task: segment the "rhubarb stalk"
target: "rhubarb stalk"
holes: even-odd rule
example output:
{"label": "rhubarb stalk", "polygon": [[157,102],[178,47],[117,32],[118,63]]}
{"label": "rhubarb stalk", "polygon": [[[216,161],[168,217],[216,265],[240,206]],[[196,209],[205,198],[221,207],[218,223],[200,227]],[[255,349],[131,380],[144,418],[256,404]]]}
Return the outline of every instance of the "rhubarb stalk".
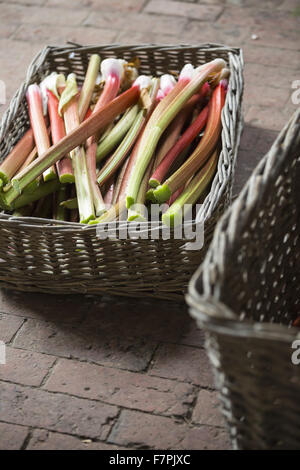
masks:
{"label": "rhubarb stalk", "polygon": [[[49,90],[47,90],[48,104],[48,109],[50,120],[52,142],[54,145],[64,138],[66,134],[64,120],[62,116],[61,117],[58,110],[59,108],[59,101],[55,95]],[[56,167],[60,182],[63,183],[74,183],[74,176],[71,159],[67,156],[66,156],[56,163]]]}
{"label": "rhubarb stalk", "polygon": [[141,95],[152,85],[151,96],[148,95],[148,102],[143,109],[140,110],[135,119],[132,126],[117,149],[101,169],[97,177],[97,180],[100,185],[104,183],[117,170],[128,154],[128,153],[134,144],[139,135],[146,117],[154,105],[159,83],[158,80],[154,80],[152,84],[150,77],[145,76],[141,76],[135,81],[133,86],[139,86],[141,91]]}
{"label": "rhubarb stalk", "polygon": [[79,119],[81,123],[85,117],[87,111],[88,111],[92,96],[95,86],[97,77],[99,72],[100,64],[100,56],[97,54],[93,54],[90,58],[88,67],[82,88],[80,94],[78,106],[79,110]]}
{"label": "rhubarb stalk", "polygon": [[[104,88],[97,102],[93,112],[94,113],[102,109],[115,98],[119,90],[122,75],[123,71],[123,67],[118,59],[107,59],[101,62],[101,72],[105,80]],[[96,162],[97,144],[98,136],[94,135],[87,140],[86,151],[88,177],[89,177],[97,217],[100,216],[106,209],[97,181],[96,170]]]}
{"label": "rhubarb stalk", "polygon": [[213,155],[206,163],[200,171],[198,172],[187,186],[165,213],[162,216],[162,221],[165,225],[170,226],[175,226],[181,223],[183,216],[185,212],[185,205],[187,204],[192,205],[196,203],[199,198],[210,182],[215,172],[218,157],[218,153],[216,150]]}
{"label": "rhubarb stalk", "polygon": [[110,176],[114,174],[122,163],[128,154],[138,135],[144,118],[144,110],[141,110],[137,115],[131,127],[128,131],[125,137],[121,143],[111,157],[110,157],[97,175],[97,181],[99,185],[103,184],[108,180]]}
{"label": "rhubarb stalk", "polygon": [[90,225],[101,223],[108,223],[114,221],[118,217],[119,217],[121,213],[125,212],[126,208],[126,203],[125,199],[121,199],[123,200],[120,200],[114,205],[105,213],[100,217],[96,219],[89,222],[89,226]]}
{"label": "rhubarb stalk", "polygon": [[68,135],[55,145],[50,148],[45,154],[35,160],[16,177],[12,178],[13,187],[6,193],[6,201],[9,206],[14,199],[15,200],[25,187],[48,168],[62,158],[62,157],[82,143],[90,136],[95,135],[96,132],[102,129],[108,124],[112,122],[116,117],[138,101],[139,95],[139,89],[133,87],[120,95],[102,109],[92,115],[82,123]]}
{"label": "rhubarb stalk", "polygon": [[34,139],[32,129],[28,129],[23,136],[5,159],[0,166],[0,180],[2,180],[4,184],[9,182],[8,181],[12,178],[22,165],[32,150],[34,146]]}
{"label": "rhubarb stalk", "polygon": [[137,115],[139,109],[138,105],[134,105],[130,110],[126,111],[122,117],[106,136],[99,142],[97,149],[96,159],[98,164],[102,160],[116,147],[126,134],[131,127]]}
{"label": "rhubarb stalk", "polygon": [[206,106],[200,113],[196,119],[188,128],[183,134],[179,140],[173,146],[165,156],[152,175],[149,181],[150,186],[155,188],[163,181],[172,165],[184,149],[189,146],[205,126],[207,121],[208,115],[208,106]]}
{"label": "rhubarb stalk", "polygon": [[[90,220],[95,218],[94,206],[93,201],[93,196],[87,168],[86,154],[82,146],[78,146],[70,152],[71,156],[75,179],[76,192],[77,196],[80,218],[80,223],[88,223]],[[68,134],[79,126],[78,102],[76,94],[70,101],[65,103],[63,109],[63,113],[66,131],[67,135]],[[66,92],[69,86],[75,86],[74,81],[72,85],[73,77],[70,77],[71,81],[67,82]]]}
{"label": "rhubarb stalk", "polygon": [[158,202],[162,203],[168,200],[172,194],[186,182],[205,162],[211,154],[216,146],[221,132],[221,115],[225,100],[227,82],[223,79],[214,91],[209,106],[209,113],[205,132],[200,142],[195,150],[185,163],[160,186],[157,187],[154,191],[154,195]]}
{"label": "rhubarb stalk", "polygon": [[[224,59],[216,59],[196,69],[194,76],[183,88],[180,92],[173,95],[180,81],[174,88],[158,105],[147,123],[139,149],[134,175],[129,182],[126,200],[128,209],[135,202],[136,198],[142,178],[154,152],[158,142],[163,132],[185,104],[203,85],[207,81],[207,77],[215,71],[221,70],[225,65]],[[165,200],[169,199],[171,192]],[[167,100],[167,106],[163,103]],[[174,98],[169,101],[170,97]]]}
{"label": "rhubarb stalk", "polygon": [[66,185],[62,185],[57,193],[55,193],[54,202],[54,206],[53,217],[55,220],[59,220],[63,221],[66,220],[66,212],[65,208],[61,205],[61,202],[65,200],[67,192],[67,188]]}
{"label": "rhubarb stalk", "polygon": [[115,189],[115,180],[113,176],[108,183],[106,192],[104,196],[104,201],[106,208],[107,209],[109,209],[111,207],[113,199],[113,197]]}
{"label": "rhubarb stalk", "polygon": [[[37,149],[38,155],[40,157],[45,154],[50,147],[50,141],[46,125],[44,120],[42,99],[40,89],[37,84],[33,84],[28,87],[27,95],[26,95],[29,109],[29,113],[30,121]],[[56,173],[55,168],[53,165],[45,171],[43,175],[44,181],[48,181],[52,179],[56,178]]]}
{"label": "rhubarb stalk", "polygon": [[148,185],[149,178],[153,170],[153,166],[154,162],[150,162],[149,166],[144,175],[141,183],[139,189],[134,207],[129,208],[128,213],[128,221],[134,221],[134,220],[142,222],[146,221],[147,219],[145,212],[145,202],[147,193]]}
{"label": "rhubarb stalk", "polygon": [[130,157],[128,157],[126,161],[124,163],[119,173],[115,184],[114,189],[112,204],[116,204],[117,201],[118,203],[120,191],[123,180],[129,163]]}
{"label": "rhubarb stalk", "polygon": [[60,184],[58,180],[54,180],[44,183],[40,184],[36,189],[34,192],[30,192],[24,193],[21,195],[14,201],[13,206],[14,209],[19,209],[19,208],[36,201],[42,198],[59,190],[60,186]]}
{"label": "rhubarb stalk", "polygon": [[26,159],[22,165],[19,170],[20,172],[32,163],[38,155],[37,153],[37,149],[35,146],[32,151],[31,151]]}

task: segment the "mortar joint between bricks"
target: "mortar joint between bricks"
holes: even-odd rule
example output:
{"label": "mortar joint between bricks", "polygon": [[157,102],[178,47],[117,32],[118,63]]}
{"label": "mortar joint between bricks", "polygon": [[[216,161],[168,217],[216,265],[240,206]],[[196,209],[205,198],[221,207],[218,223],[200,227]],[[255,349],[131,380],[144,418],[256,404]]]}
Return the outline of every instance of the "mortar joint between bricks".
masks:
{"label": "mortar joint between bricks", "polygon": [[20,331],[23,327],[26,322],[27,322],[27,318],[24,318],[18,329],[17,329],[10,340],[7,344],[7,346],[9,346],[13,347],[13,344],[18,335]]}
{"label": "mortar joint between bricks", "polygon": [[31,427],[28,431],[27,435],[24,440],[20,449],[21,450],[26,450],[30,441],[32,437],[32,433],[33,429]]}
{"label": "mortar joint between bricks", "polygon": [[52,374],[53,371],[59,360],[59,359],[57,356],[53,363],[50,367],[48,371],[44,377],[41,381],[39,388],[41,388],[45,385]]}
{"label": "mortar joint between bricks", "polygon": [[160,343],[158,343],[154,349],[152,353],[148,363],[143,371],[144,373],[148,373],[153,368],[154,360],[156,353],[158,350],[160,346]]}

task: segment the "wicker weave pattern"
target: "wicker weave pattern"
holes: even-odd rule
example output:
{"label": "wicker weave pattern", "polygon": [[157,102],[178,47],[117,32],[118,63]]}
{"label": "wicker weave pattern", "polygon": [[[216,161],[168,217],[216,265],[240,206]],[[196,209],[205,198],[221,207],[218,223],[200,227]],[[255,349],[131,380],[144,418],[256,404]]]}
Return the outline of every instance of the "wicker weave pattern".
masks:
{"label": "wicker weave pattern", "polygon": [[205,200],[198,220],[205,222],[205,245],[202,250],[188,251],[184,249],[185,240],[101,240],[96,237],[95,227],[84,228],[78,224],[64,223],[31,218],[16,218],[6,215],[0,215],[0,271],[0,285],[23,290],[33,290],[54,293],[95,293],[108,292],[112,294],[135,296],[151,295],[156,297],[180,299],[191,275],[202,260],[211,238],[216,221],[230,203],[233,172],[242,124],[241,103],[243,88],[243,58],[240,50],[217,45],[206,44],[199,46],[156,46],[150,45],[85,47],[73,46],[56,48],[48,46],[35,58],[28,71],[25,81],[13,99],[9,108],[3,118],[0,129],[0,159],[4,158],[29,126],[25,92],[29,84],[42,79],[45,75],[54,70],[65,73],[76,72],[80,83],[83,79],[90,55],[96,52],[103,58],[114,56],[131,59],[137,56],[141,59],[141,73],[159,75],[170,70],[178,72],[187,61],[197,65],[218,57],[224,58],[231,69],[229,88],[223,114],[222,148],[217,171],[210,193]]}
{"label": "wicker weave pattern", "polygon": [[220,392],[224,413],[228,422],[234,447],[242,449],[300,449],[300,365],[294,365],[291,360],[293,340],[300,339],[299,329],[290,326],[300,314],[300,287],[299,283],[300,261],[300,194],[298,185],[300,180],[300,111],[299,109],[277,139],[269,152],[257,167],[241,194],[217,225],[213,241],[202,266],[191,280],[188,298],[192,314],[206,331],[208,352],[215,369],[217,385]]}

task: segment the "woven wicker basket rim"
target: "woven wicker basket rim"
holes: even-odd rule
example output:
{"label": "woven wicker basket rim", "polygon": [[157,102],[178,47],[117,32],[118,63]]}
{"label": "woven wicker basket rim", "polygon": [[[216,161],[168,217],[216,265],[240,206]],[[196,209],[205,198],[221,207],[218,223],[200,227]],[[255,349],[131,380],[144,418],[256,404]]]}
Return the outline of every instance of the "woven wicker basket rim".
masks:
{"label": "woven wicker basket rim", "polygon": [[[242,49],[235,47],[231,47],[221,44],[215,43],[170,45],[162,44],[154,44],[148,43],[136,45],[131,44],[127,45],[114,44],[81,46],[75,43],[70,43],[66,46],[53,46],[49,45],[45,46],[41,52],[37,54],[29,66],[25,82],[21,86],[12,99],[9,107],[6,111],[0,123],[0,141],[17,112],[19,104],[23,99],[27,88],[31,81],[32,70],[37,70],[40,65],[44,62],[49,53],[58,57],[63,54],[75,52],[81,52],[92,53],[100,48],[107,51],[111,50],[115,52],[118,48],[121,51],[132,51],[137,53],[144,50],[156,50],[177,51],[187,49],[199,49],[212,51],[223,51],[229,54],[230,61],[235,55],[239,57],[240,64],[243,66],[243,54]],[[33,229],[37,228],[50,229],[54,226],[56,231],[70,231],[74,233],[77,231],[94,231],[97,225],[87,226],[82,225],[79,223],[55,221],[52,219],[42,219],[31,217],[14,217],[8,214],[0,213],[0,223],[10,224],[14,224],[21,228],[23,227]],[[211,196],[211,194],[207,195],[203,204],[207,209],[203,218],[196,221],[202,223],[206,221],[212,214],[216,206],[215,202],[220,198],[227,182],[227,177],[217,171],[212,183],[212,187],[217,180],[223,179],[218,195]],[[233,149],[233,154],[238,147],[243,126],[242,116],[237,124],[235,147]],[[223,125],[222,136],[222,147],[225,146],[228,138],[225,134]],[[225,107],[229,105],[227,98],[222,114],[222,123],[226,122]],[[222,150],[219,157],[219,165],[222,158]],[[243,88],[242,74],[239,78]],[[231,81],[230,79],[228,89],[230,93]],[[196,222],[194,219],[193,223],[195,226]]]}
{"label": "woven wicker basket rim", "polygon": [[[208,329],[217,333],[240,337],[244,337],[268,340],[272,341],[276,340],[290,343],[300,337],[299,328],[263,322],[255,322],[248,319],[239,320],[239,315],[219,300],[217,295],[218,289],[222,282],[222,276],[216,279],[215,288],[213,292],[208,282],[203,282],[203,292],[200,294],[197,286],[199,279],[209,278],[208,273],[218,270],[222,272],[221,266],[225,253],[229,253],[235,242],[242,232],[249,217],[257,205],[263,198],[269,186],[273,184],[278,176],[278,172],[282,165],[289,151],[300,148],[300,110],[299,108],[279,134],[269,151],[257,166],[238,197],[222,216],[216,227],[211,245],[202,264],[191,278],[186,299],[191,308],[190,314],[202,323]],[[226,229],[231,224],[235,228],[233,237],[224,236]]]}

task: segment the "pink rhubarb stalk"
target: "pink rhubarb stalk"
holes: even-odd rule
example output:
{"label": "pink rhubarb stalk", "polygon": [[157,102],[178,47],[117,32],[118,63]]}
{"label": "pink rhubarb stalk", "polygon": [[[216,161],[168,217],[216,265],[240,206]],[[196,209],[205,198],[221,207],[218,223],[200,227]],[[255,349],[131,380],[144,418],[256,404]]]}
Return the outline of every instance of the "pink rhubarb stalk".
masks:
{"label": "pink rhubarb stalk", "polygon": [[[50,147],[50,140],[44,118],[43,111],[43,107],[41,94],[39,86],[37,84],[33,84],[28,87],[27,94],[26,94],[29,110],[30,121],[33,132],[38,154],[39,158],[40,157],[45,154]],[[43,173],[45,182],[46,181],[56,178],[56,173],[55,168],[53,165]]]}
{"label": "pink rhubarb stalk", "polygon": [[[58,110],[59,106],[59,101],[55,95],[49,90],[47,90],[48,104],[48,110],[50,121],[52,141],[54,145],[64,138],[66,134],[64,120],[59,114]],[[60,161],[56,163],[57,172],[61,183],[72,183],[75,181],[74,176],[71,159],[68,157],[63,157]]]}
{"label": "pink rhubarb stalk", "polygon": [[160,87],[157,94],[157,100],[158,102],[162,100],[166,95],[170,93],[170,91],[174,88],[176,84],[176,80],[175,79],[172,75],[168,74],[165,74],[160,77]]}
{"label": "pink rhubarb stalk", "polygon": [[104,202],[107,210],[108,209],[111,207],[116,184],[115,181],[115,177],[111,178],[107,186],[107,190],[104,196]]}
{"label": "pink rhubarb stalk", "polygon": [[31,152],[34,146],[34,141],[33,132],[30,128],[19,141],[2,163],[0,166],[0,180],[3,180],[3,183],[7,183],[16,173],[20,168],[28,156]]}
{"label": "pink rhubarb stalk", "polygon": [[[120,87],[120,84],[123,71],[123,67],[118,59],[105,59],[101,64],[101,72],[105,81],[104,89],[99,98],[93,111],[95,113],[100,110],[109,103],[116,97]],[[97,148],[97,144],[98,136],[94,135],[88,139],[86,147],[87,166],[96,211],[96,215],[99,216],[105,211],[105,206],[97,180],[96,164]]]}
{"label": "pink rhubarb stalk", "polygon": [[183,134],[179,140],[173,146],[165,156],[150,178],[149,183],[151,187],[157,187],[163,181],[172,165],[184,149],[189,146],[205,126],[207,121],[208,115],[208,106],[206,106],[200,113],[196,119],[188,128]]}

